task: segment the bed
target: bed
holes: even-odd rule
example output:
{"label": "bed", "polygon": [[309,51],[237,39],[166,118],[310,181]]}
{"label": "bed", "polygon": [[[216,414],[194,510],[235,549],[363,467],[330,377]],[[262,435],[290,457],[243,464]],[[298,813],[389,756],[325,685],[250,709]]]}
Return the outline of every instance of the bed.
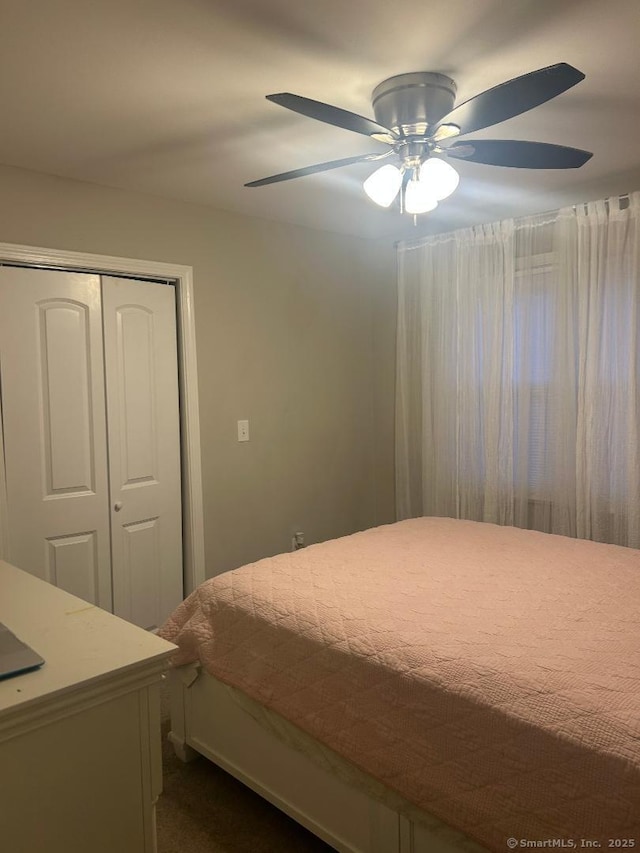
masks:
{"label": "bed", "polygon": [[179,646],[172,668],[172,742],[183,759],[197,752],[217,762],[339,850],[384,853],[502,850],[530,846],[598,846],[620,849],[640,845],[640,551],[485,523],[443,518],[419,518],[387,525],[254,563],[204,582],[174,613],[160,633]]}

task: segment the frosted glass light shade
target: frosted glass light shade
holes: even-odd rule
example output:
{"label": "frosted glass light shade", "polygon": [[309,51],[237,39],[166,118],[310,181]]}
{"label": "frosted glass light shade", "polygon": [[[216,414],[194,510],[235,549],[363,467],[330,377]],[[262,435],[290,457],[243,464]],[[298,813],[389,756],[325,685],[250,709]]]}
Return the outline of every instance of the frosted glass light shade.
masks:
{"label": "frosted glass light shade", "polygon": [[425,182],[411,179],[407,184],[405,189],[404,204],[404,209],[406,213],[413,214],[420,214],[428,212],[435,209],[438,203],[429,184]]}
{"label": "frosted glass light shade", "polygon": [[364,183],[363,187],[367,195],[377,204],[383,207],[389,207],[397,196],[402,183],[402,173],[397,167],[391,164],[386,164],[371,174]]}
{"label": "frosted glass light shade", "polygon": [[427,185],[432,196],[438,201],[445,199],[454,192],[458,185],[459,181],[459,176],[455,169],[448,163],[441,159],[433,157],[425,161],[420,168],[419,182]]}

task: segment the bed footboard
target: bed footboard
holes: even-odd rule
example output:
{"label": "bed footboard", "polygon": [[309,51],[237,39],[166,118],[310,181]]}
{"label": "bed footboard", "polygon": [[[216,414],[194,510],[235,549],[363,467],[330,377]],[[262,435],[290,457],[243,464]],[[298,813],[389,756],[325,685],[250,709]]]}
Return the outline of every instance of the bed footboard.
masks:
{"label": "bed footboard", "polygon": [[176,756],[185,763],[192,761],[198,757],[199,753],[187,744],[187,737],[185,707],[188,685],[183,676],[177,670],[170,670],[168,675],[169,683],[169,692],[171,727],[167,737],[173,746]]}
{"label": "bed footboard", "polygon": [[265,728],[232,698],[224,684],[194,668],[188,667],[170,672],[172,727],[169,737],[179,758],[186,762],[200,754],[212,761],[342,853],[483,853],[484,849],[454,830],[446,828],[436,836],[425,827],[412,821],[319,766],[307,756],[285,743]]}

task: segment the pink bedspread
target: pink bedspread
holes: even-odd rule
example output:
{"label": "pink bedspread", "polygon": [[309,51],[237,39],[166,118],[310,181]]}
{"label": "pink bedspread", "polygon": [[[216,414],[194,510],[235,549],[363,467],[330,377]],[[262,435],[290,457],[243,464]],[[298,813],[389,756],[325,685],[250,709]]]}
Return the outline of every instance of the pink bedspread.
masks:
{"label": "pink bedspread", "polygon": [[606,850],[610,839],[633,839],[640,848],[640,551],[488,524],[440,518],[421,518],[381,527],[251,564],[207,581],[177,609],[161,633],[179,645],[176,665],[199,660],[208,672],[268,706],[407,798],[495,851],[505,851],[507,838],[532,839],[598,840]]}

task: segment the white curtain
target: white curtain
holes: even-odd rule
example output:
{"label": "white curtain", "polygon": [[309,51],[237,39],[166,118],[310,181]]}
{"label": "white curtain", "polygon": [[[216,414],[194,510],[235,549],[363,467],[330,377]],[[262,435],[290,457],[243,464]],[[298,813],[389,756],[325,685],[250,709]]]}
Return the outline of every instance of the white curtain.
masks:
{"label": "white curtain", "polygon": [[626,198],[597,202],[525,219],[480,226],[398,247],[398,327],[396,413],[397,516],[442,515],[488,521],[640,547],[640,314],[640,192]]}

